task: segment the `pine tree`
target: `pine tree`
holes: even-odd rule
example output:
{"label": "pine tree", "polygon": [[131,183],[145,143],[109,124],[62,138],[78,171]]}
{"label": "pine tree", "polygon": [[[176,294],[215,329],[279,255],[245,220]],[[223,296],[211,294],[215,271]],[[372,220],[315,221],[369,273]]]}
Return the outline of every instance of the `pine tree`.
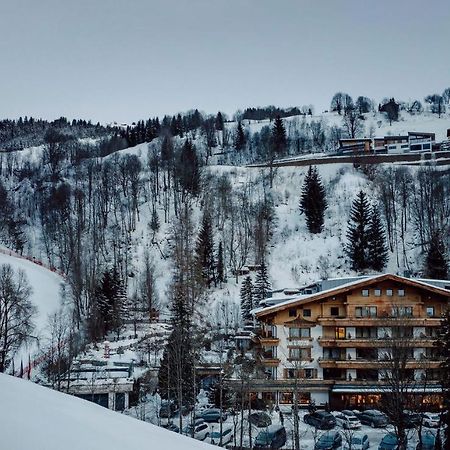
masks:
{"label": "pine tree", "polygon": [[386,241],[385,231],[380,219],[380,214],[378,209],[375,205],[372,209],[368,233],[369,233],[368,252],[368,266],[374,270],[380,272],[385,268],[388,260],[388,251]]}
{"label": "pine tree", "polygon": [[279,115],[275,119],[272,131],[272,150],[273,154],[279,156],[285,153],[287,146],[287,139],[286,132],[283,121]]}
{"label": "pine tree", "polygon": [[319,175],[315,167],[310,166],[303,185],[300,203],[300,207],[301,213],[304,213],[306,217],[307,226],[310,233],[316,234],[322,232],[324,221],[324,214],[327,207],[326,194]]}
{"label": "pine tree", "polygon": [[203,216],[201,229],[200,229],[197,241],[196,251],[197,259],[202,271],[203,279],[209,288],[212,282],[216,283],[214,252],[213,234],[211,220],[209,213],[205,212]]}
{"label": "pine tree", "polygon": [[223,131],[224,127],[224,121],[222,113],[219,111],[215,119],[215,129],[218,131]]}
{"label": "pine tree", "polygon": [[246,141],[245,135],[241,122],[239,121],[237,126],[236,128],[234,140],[234,148],[237,150],[241,150],[245,147]]}
{"label": "pine tree", "polygon": [[368,259],[369,228],[370,222],[370,209],[366,194],[361,190],[353,202],[350,214],[350,218],[347,233],[347,237],[348,241],[346,247],[346,252],[351,261],[351,268],[356,271],[359,272],[369,268]]}
{"label": "pine tree", "polygon": [[258,306],[260,301],[265,300],[271,292],[271,285],[269,279],[267,268],[264,260],[263,260],[258,271],[255,283],[253,299],[253,306],[256,307]]}
{"label": "pine tree", "polygon": [[439,330],[439,335],[436,344],[440,358],[442,360],[439,372],[443,398],[443,411],[442,422],[445,439],[447,447],[450,442],[450,309],[447,310],[442,319],[441,326]]}
{"label": "pine tree", "polygon": [[217,263],[216,268],[217,276],[217,280],[220,284],[225,282],[225,274],[224,261],[223,250],[223,246],[222,242],[219,242],[217,257]]}
{"label": "pine tree", "polygon": [[253,290],[254,290],[252,281],[250,276],[247,276],[244,280],[241,286],[240,294],[241,304],[241,310],[242,318],[244,322],[250,322],[252,319],[251,311],[253,308]]}
{"label": "pine tree", "polygon": [[447,279],[449,270],[447,261],[446,256],[445,247],[441,238],[437,232],[432,235],[428,251],[425,262],[425,277],[433,279]]}
{"label": "pine tree", "polygon": [[152,243],[154,243],[156,234],[159,230],[160,229],[160,225],[159,218],[157,213],[156,208],[153,208],[152,214],[150,222],[150,228],[153,233],[152,238]]}
{"label": "pine tree", "polygon": [[181,150],[178,171],[180,183],[184,190],[195,196],[199,193],[200,185],[200,174],[199,163],[195,147],[190,140],[186,140]]}

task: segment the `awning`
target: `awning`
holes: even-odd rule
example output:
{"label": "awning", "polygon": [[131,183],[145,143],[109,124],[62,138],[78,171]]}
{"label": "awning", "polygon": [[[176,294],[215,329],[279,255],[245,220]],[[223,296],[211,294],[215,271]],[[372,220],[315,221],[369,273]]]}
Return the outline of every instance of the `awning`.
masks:
{"label": "awning", "polygon": [[[387,386],[341,386],[335,385],[332,389],[332,393],[354,393],[358,394],[383,393],[389,392],[392,390]],[[407,388],[405,392],[412,393],[442,393],[442,388],[437,386],[433,386],[423,387],[418,386],[416,387]]]}

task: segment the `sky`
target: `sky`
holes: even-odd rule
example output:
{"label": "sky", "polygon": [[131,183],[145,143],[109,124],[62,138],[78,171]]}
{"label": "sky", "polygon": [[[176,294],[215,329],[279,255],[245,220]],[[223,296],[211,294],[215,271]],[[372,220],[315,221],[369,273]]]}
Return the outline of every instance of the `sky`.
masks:
{"label": "sky", "polygon": [[450,2],[445,0],[173,0],[0,0],[0,118],[16,118],[24,115],[52,119],[62,116],[105,122],[126,122],[196,109],[212,114],[220,110],[232,115],[236,110],[251,106],[275,105],[284,107],[314,104],[316,113],[327,109],[334,93],[341,90],[353,96],[364,95],[377,100],[392,96],[401,100],[420,98],[431,93],[440,93],[450,85]]}

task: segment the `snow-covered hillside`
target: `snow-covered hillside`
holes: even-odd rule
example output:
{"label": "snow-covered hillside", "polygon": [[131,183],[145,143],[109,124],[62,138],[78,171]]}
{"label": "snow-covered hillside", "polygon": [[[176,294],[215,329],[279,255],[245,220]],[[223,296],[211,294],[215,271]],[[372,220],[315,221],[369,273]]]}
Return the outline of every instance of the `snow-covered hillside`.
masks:
{"label": "snow-covered hillside", "polygon": [[27,381],[0,374],[0,413],[1,433],[0,448],[7,450],[22,450],[26,449],[41,450],[114,450],[137,449],[172,450],[192,450],[213,448],[210,445],[112,411],[87,401],[48,389]]}
{"label": "snow-covered hillside", "polygon": [[[30,340],[28,344],[23,346],[15,357],[16,368],[18,368],[21,360],[23,361],[24,365],[28,363],[28,358],[33,359],[39,348],[39,344],[44,342],[48,333],[48,317],[57,311],[61,303],[61,291],[65,285],[65,280],[59,275],[38,264],[16,256],[0,253],[0,265],[7,264],[11,265],[14,271],[23,270],[32,289],[31,302],[37,307],[37,314],[34,321],[35,325],[35,331],[33,334],[37,339]],[[8,250],[2,249],[5,253]]]}

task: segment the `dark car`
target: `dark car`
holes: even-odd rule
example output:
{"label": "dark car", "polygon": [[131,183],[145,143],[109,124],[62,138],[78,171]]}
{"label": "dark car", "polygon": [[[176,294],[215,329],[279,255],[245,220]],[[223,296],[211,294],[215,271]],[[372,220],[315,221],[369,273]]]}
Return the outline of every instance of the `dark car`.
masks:
{"label": "dark car", "polygon": [[378,450],[397,450],[398,448],[398,440],[397,438],[394,434],[390,433],[384,436],[381,441],[379,445]]}
{"label": "dark car", "polygon": [[334,428],[336,425],[336,421],[335,417],[331,414],[327,412],[323,411],[316,411],[316,412],[304,415],[304,422],[315,427],[319,429],[328,430]]}
{"label": "dark car", "polygon": [[178,408],[176,404],[172,402],[163,402],[160,408],[159,413],[159,417],[162,418],[168,418],[172,417],[178,412]]}
{"label": "dark car", "polygon": [[355,413],[361,422],[362,424],[369,425],[374,428],[379,427],[384,427],[388,425],[389,421],[387,416],[383,413],[377,410],[366,410],[366,411]]}
{"label": "dark car", "polygon": [[222,411],[220,409],[213,408],[206,410],[205,410],[202,414],[201,416],[205,422],[219,422],[220,420],[224,421],[227,419],[227,415],[225,411],[220,412]]}
{"label": "dark car", "polygon": [[162,426],[162,427],[170,431],[172,431],[178,433],[180,432],[180,430],[178,426],[172,422],[170,422],[168,423]]}
{"label": "dark car", "polygon": [[263,412],[255,412],[251,414],[250,414],[248,418],[249,422],[259,428],[266,427],[270,426],[272,423],[272,421],[270,417],[267,413]]}
{"label": "dark car", "polygon": [[271,425],[266,429],[259,432],[255,440],[254,444],[254,448],[262,448],[279,449],[285,445],[287,437],[285,428],[280,425]]}
{"label": "dark car", "polygon": [[420,414],[409,411],[404,411],[405,427],[408,428],[414,428],[419,426],[421,421],[421,416]]}
{"label": "dark car", "polygon": [[316,443],[314,449],[317,450],[330,450],[340,448],[342,445],[342,437],[340,433],[336,432],[327,432],[321,436]]}

